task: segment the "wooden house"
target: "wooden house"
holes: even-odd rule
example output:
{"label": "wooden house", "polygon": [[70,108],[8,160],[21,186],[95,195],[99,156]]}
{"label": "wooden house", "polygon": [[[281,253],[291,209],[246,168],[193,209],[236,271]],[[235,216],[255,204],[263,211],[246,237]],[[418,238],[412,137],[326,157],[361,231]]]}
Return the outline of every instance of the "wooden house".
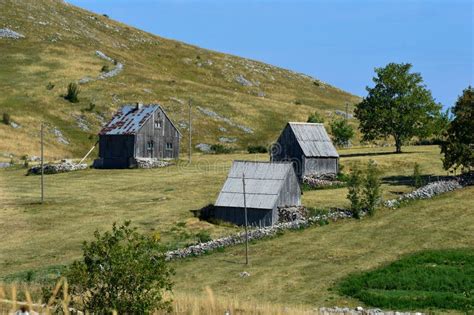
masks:
{"label": "wooden house", "polygon": [[243,183],[243,176],[245,176],[245,196],[246,200],[248,225],[265,226],[274,224],[278,222],[278,207],[291,206],[296,206],[301,204],[301,192],[297,177],[291,163],[281,162],[276,163],[245,161],[234,161],[225,182],[214,206],[214,217],[221,220],[231,222],[238,225],[244,225],[245,221]]}
{"label": "wooden house", "polygon": [[304,176],[330,174],[337,174],[338,170],[339,156],[332,142],[325,129],[323,124],[315,123],[309,123],[289,122],[284,129],[272,149],[271,156],[271,161],[289,161],[293,163],[297,176],[301,178]]}
{"label": "wooden house", "polygon": [[176,159],[179,157],[180,139],[181,135],[179,131],[167,115],[161,106],[156,104],[148,105],[138,104],[134,105],[127,105],[122,107],[99,133],[99,159],[93,164],[97,167],[102,168],[123,168],[134,167],[136,164],[136,158]]}

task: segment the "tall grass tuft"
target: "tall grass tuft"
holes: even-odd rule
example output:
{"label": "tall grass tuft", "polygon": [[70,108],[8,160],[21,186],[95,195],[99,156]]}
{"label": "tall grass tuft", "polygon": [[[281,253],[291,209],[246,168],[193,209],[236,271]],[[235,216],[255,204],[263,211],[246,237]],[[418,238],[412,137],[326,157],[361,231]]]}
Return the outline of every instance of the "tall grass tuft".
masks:
{"label": "tall grass tuft", "polygon": [[80,92],[79,86],[75,83],[72,82],[71,84],[70,82],[67,88],[67,93],[64,97],[64,98],[72,103],[76,103],[79,102],[78,95]]}

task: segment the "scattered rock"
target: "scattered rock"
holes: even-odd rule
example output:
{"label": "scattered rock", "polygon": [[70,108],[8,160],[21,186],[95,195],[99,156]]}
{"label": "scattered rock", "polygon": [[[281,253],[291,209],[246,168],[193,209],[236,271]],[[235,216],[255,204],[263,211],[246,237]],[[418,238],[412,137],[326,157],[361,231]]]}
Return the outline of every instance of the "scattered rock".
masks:
{"label": "scattered rock", "polygon": [[318,175],[309,175],[303,176],[303,182],[312,188],[321,187],[327,187],[343,185],[344,183],[340,181],[336,180],[336,175],[334,174],[320,174]]}
{"label": "scattered rock", "polygon": [[215,120],[222,121],[230,125],[240,129],[245,132],[250,134],[254,132],[250,127],[245,126],[237,124],[228,118],[220,115],[217,113],[209,109],[198,106],[196,108],[202,113],[207,116],[214,118]]}
{"label": "scattered rock", "polygon": [[224,143],[234,143],[238,140],[235,138],[229,138],[225,137],[221,137],[217,140],[219,140],[219,142]]}
{"label": "scattered rock", "polygon": [[298,220],[303,220],[308,217],[308,213],[306,208],[302,206],[292,206],[290,207],[284,207],[278,208],[278,217],[279,223],[290,222],[292,222]]}
{"label": "scattered rock", "polygon": [[245,78],[242,74],[239,74],[239,75],[235,77],[235,81],[242,85],[243,86],[253,86],[254,84],[250,81]]}
{"label": "scattered rock", "polygon": [[210,153],[211,151],[211,146],[210,144],[200,143],[198,144],[194,147],[198,149],[202,152],[206,153]]}
{"label": "scattered rock", "polygon": [[82,78],[78,81],[79,83],[80,84],[84,84],[89,82],[94,81],[94,79],[88,76]]}
{"label": "scattered rock", "polygon": [[41,161],[41,158],[37,156],[30,156],[29,158],[28,156],[28,161],[35,162],[37,162]]}
{"label": "scattered rock", "polygon": [[223,127],[219,127],[218,130],[222,132],[227,132],[227,129]]}
{"label": "scattered rock", "polygon": [[77,125],[81,130],[86,131],[90,131],[90,127],[89,127],[88,123],[83,116],[74,115],[73,113],[72,117],[73,116],[75,120]]}
{"label": "scattered rock", "polygon": [[153,93],[152,90],[148,89],[149,88],[145,88],[142,90],[146,93],[150,93],[149,94]]}
{"label": "scattered rock", "polygon": [[165,167],[171,165],[171,163],[170,162],[155,158],[135,158],[136,164],[137,164],[137,168],[147,169],[156,168],[160,168]]}
{"label": "scattered rock", "polygon": [[118,62],[113,69],[107,72],[101,73],[98,78],[99,79],[105,79],[113,77],[117,75],[123,70],[124,66],[122,63]]}
{"label": "scattered rock", "polygon": [[416,312],[414,313],[407,312],[389,311],[383,311],[377,308],[375,309],[364,309],[360,306],[354,309],[351,309],[347,307],[325,307],[319,308],[319,314],[324,315],[344,314],[345,315],[423,315],[423,313]]}
{"label": "scattered rock", "polygon": [[179,128],[183,129],[187,129],[188,127],[188,123],[186,122],[180,121],[182,122],[178,122],[178,124]]}
{"label": "scattered rock", "polygon": [[16,129],[22,128],[20,127],[22,126],[14,122],[10,122],[10,126]]}
{"label": "scattered rock", "polygon": [[0,38],[18,39],[24,38],[25,36],[8,28],[1,28],[0,31]]}
{"label": "scattered rock", "polygon": [[266,96],[265,92],[261,91],[259,91],[257,95],[259,96],[257,97],[262,97],[262,98]]}
{"label": "scattered rock", "polygon": [[113,59],[102,52],[98,50],[96,50],[95,54],[100,58],[108,61],[113,63],[114,61]]}
{"label": "scattered rock", "polygon": [[55,126],[52,130],[52,133],[57,137],[57,141],[60,143],[67,145],[71,144],[70,143],[63,135],[61,131],[57,128]]}
{"label": "scattered rock", "polygon": [[12,165],[8,162],[0,162],[0,168],[6,168],[11,166]]}
{"label": "scattered rock", "polygon": [[[83,164],[76,164],[69,160],[64,160],[60,162],[62,163],[52,164],[45,164],[44,167],[44,174],[55,174],[74,171],[78,170],[82,170],[87,168],[87,164],[81,163]],[[40,175],[41,173],[41,166],[33,166],[28,170],[27,175]]]}
{"label": "scattered rock", "polygon": [[250,275],[251,274],[245,271],[242,272],[241,273],[240,271],[239,276],[243,278],[244,277],[249,277]]}

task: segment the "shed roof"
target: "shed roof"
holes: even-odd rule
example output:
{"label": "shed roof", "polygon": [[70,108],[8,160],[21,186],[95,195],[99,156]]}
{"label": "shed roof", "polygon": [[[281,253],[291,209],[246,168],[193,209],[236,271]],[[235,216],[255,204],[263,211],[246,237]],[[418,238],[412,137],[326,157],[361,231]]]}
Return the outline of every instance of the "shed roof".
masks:
{"label": "shed roof", "polygon": [[339,157],[339,156],[330,138],[327,133],[323,124],[315,123],[288,122],[288,124],[293,132],[303,152],[306,157]]}
{"label": "shed roof", "polygon": [[248,208],[263,209],[273,209],[278,199],[282,187],[286,178],[291,175],[292,164],[288,162],[274,162],[234,161],[230,170],[228,176],[216,201],[215,206],[226,207],[237,207],[244,208],[243,189],[243,183],[242,178],[245,174],[246,200],[246,204]]}
{"label": "shed roof", "polygon": [[[102,129],[99,134],[102,135],[131,135],[136,134],[145,123],[153,114],[153,113],[159,109],[161,109],[165,116],[169,118],[166,113],[160,105],[156,104],[150,104],[148,105],[126,105],[121,107],[107,124]],[[175,129],[179,132],[179,131],[170,119],[171,123]]]}

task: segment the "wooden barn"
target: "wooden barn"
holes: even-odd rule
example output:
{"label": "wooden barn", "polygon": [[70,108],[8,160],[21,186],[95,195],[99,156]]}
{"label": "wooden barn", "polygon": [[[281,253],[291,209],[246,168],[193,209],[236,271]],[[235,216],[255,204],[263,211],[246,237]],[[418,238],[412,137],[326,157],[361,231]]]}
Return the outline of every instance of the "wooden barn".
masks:
{"label": "wooden barn", "polygon": [[161,106],[155,104],[149,105],[138,104],[134,105],[128,105],[124,106],[117,112],[106,126],[99,132],[99,159],[93,164],[99,168],[126,168],[136,166],[136,158],[177,159],[179,156],[179,148],[181,135],[179,131],[167,115]]}
{"label": "wooden barn", "polygon": [[274,163],[264,162],[242,161],[234,161],[230,170],[226,181],[219,195],[215,204],[214,215],[215,218],[241,225],[245,225],[244,199],[243,190],[243,176],[245,176],[245,191],[247,210],[248,225],[265,226],[272,225],[278,222],[278,207],[300,205],[301,201],[301,192],[297,177],[291,163],[283,162]]}
{"label": "wooden barn", "polygon": [[311,175],[337,174],[338,170],[339,156],[332,142],[325,129],[323,124],[313,123],[309,123],[289,122],[284,129],[279,137],[272,150],[271,157],[272,161],[289,161],[293,163],[297,176],[300,177]]}

